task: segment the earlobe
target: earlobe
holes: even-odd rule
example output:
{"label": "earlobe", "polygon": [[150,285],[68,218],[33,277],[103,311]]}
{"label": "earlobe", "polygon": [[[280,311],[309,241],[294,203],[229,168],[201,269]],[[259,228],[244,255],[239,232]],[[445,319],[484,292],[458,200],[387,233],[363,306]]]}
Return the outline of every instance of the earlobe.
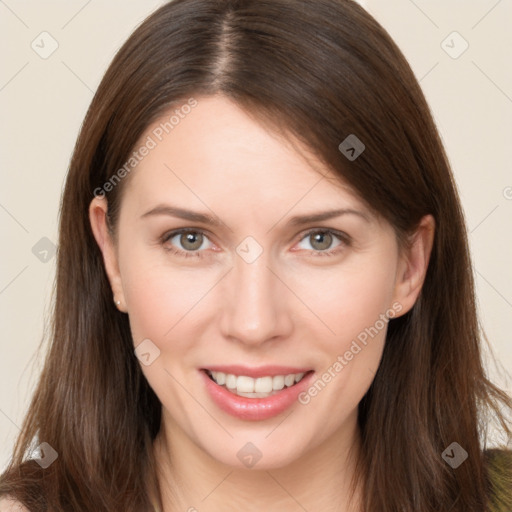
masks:
{"label": "earlobe", "polygon": [[427,271],[433,245],[435,232],[435,221],[432,215],[426,215],[421,220],[417,229],[411,238],[410,246],[404,249],[401,255],[397,271],[395,290],[395,300],[399,302],[402,306],[401,315],[407,313],[414,305],[421,291]]}
{"label": "earlobe", "polygon": [[107,225],[107,212],[108,206],[106,198],[102,197],[95,197],[91,202],[89,208],[89,217],[93,234],[102,254],[105,268],[111,287],[113,294],[113,300],[117,308],[121,311],[126,312],[125,307],[125,300],[122,285],[121,275],[120,274],[116,249]]}

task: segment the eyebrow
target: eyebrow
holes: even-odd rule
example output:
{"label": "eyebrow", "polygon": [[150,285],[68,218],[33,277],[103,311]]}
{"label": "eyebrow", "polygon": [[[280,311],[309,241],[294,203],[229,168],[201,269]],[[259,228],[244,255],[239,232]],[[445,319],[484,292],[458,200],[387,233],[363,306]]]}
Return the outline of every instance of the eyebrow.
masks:
{"label": "eyebrow", "polygon": [[[158,215],[165,215],[205,224],[219,227],[224,224],[220,219],[215,216],[169,205],[161,204],[144,213],[140,218],[145,218]],[[350,208],[339,209],[291,217],[288,223],[293,226],[297,226],[332,219],[344,215],[355,215],[360,217],[370,223],[370,219],[367,214],[361,211]]]}
{"label": "eyebrow", "polygon": [[148,211],[141,216],[141,218],[158,215],[165,215],[179,218],[195,222],[197,222],[214,226],[219,226],[223,223],[216,217],[206,214],[172,206],[170,205],[157,205],[157,206]]}

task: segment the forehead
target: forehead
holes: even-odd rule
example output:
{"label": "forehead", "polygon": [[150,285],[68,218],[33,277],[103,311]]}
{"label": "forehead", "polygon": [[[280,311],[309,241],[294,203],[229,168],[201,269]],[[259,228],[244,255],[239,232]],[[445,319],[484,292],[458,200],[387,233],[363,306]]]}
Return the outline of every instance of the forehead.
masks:
{"label": "forehead", "polygon": [[259,206],[280,204],[289,208],[299,202],[342,201],[344,206],[362,206],[362,202],[351,188],[294,138],[280,134],[255,119],[228,99],[220,96],[198,98],[195,107],[180,109],[179,105],[175,105],[148,127],[136,147],[147,142],[151,148],[141,160],[131,178],[127,194],[137,196],[139,202],[163,200],[170,195],[181,194],[196,202],[202,197],[215,201],[228,201],[235,206],[246,207],[252,203]]}

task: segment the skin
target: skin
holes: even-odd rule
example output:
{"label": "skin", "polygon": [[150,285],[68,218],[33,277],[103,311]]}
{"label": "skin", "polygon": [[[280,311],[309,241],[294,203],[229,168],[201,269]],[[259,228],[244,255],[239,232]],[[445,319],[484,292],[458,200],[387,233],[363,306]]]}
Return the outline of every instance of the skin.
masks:
{"label": "skin", "polygon": [[[357,405],[370,386],[382,355],[387,324],[350,360],[322,390],[305,405],[297,403],[277,417],[262,421],[242,421],[218,409],[207,393],[197,369],[216,364],[280,364],[313,368],[320,377],[367,327],[374,326],[381,315],[394,307],[396,317],[408,312],[418,297],[426,272],[433,240],[434,220],[430,215],[423,218],[408,250],[400,250],[392,226],[374,215],[354,192],[302,146],[290,144],[222,96],[198,98],[198,105],[136,166],[124,192],[115,240],[109,236],[105,224],[106,198],[94,198],[90,205],[90,220],[119,309],[128,314],[135,346],[148,338],[160,351],[160,356],[142,370],[163,405],[162,427],[154,446],[165,511],[240,511],[359,510],[360,488],[350,507],[347,496],[360,441],[357,425]],[[163,215],[142,215],[162,203],[202,212],[221,220],[219,227]],[[288,224],[290,217],[342,208],[355,209],[367,218],[352,213],[299,226]],[[248,235],[254,238],[264,251],[253,263],[247,263],[235,250]],[[249,441],[259,449],[263,456],[251,470],[238,459],[237,452]],[[179,235],[162,242],[163,235],[181,227],[204,232],[191,242]],[[310,229],[339,231],[351,238],[348,244],[334,233],[323,245]],[[185,257],[165,250],[171,248],[204,256]],[[161,121],[160,119],[141,138],[142,142]],[[318,254],[332,249],[332,256]]]}
{"label": "skin", "polygon": [[0,499],[0,512],[29,512],[27,508],[22,505],[17,501],[9,497],[5,497]]}

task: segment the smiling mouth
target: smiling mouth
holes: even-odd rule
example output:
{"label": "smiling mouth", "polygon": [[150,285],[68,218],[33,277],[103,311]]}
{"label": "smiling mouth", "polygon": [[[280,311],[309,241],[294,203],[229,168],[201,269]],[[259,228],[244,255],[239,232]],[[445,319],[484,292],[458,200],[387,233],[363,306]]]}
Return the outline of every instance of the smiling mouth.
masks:
{"label": "smiling mouth", "polygon": [[313,370],[305,372],[293,374],[269,376],[254,378],[242,375],[238,375],[230,374],[218,371],[205,370],[204,371],[212,381],[236,395],[248,398],[265,398],[276,394],[283,390],[294,386],[302,380],[306,376],[313,372]]}

